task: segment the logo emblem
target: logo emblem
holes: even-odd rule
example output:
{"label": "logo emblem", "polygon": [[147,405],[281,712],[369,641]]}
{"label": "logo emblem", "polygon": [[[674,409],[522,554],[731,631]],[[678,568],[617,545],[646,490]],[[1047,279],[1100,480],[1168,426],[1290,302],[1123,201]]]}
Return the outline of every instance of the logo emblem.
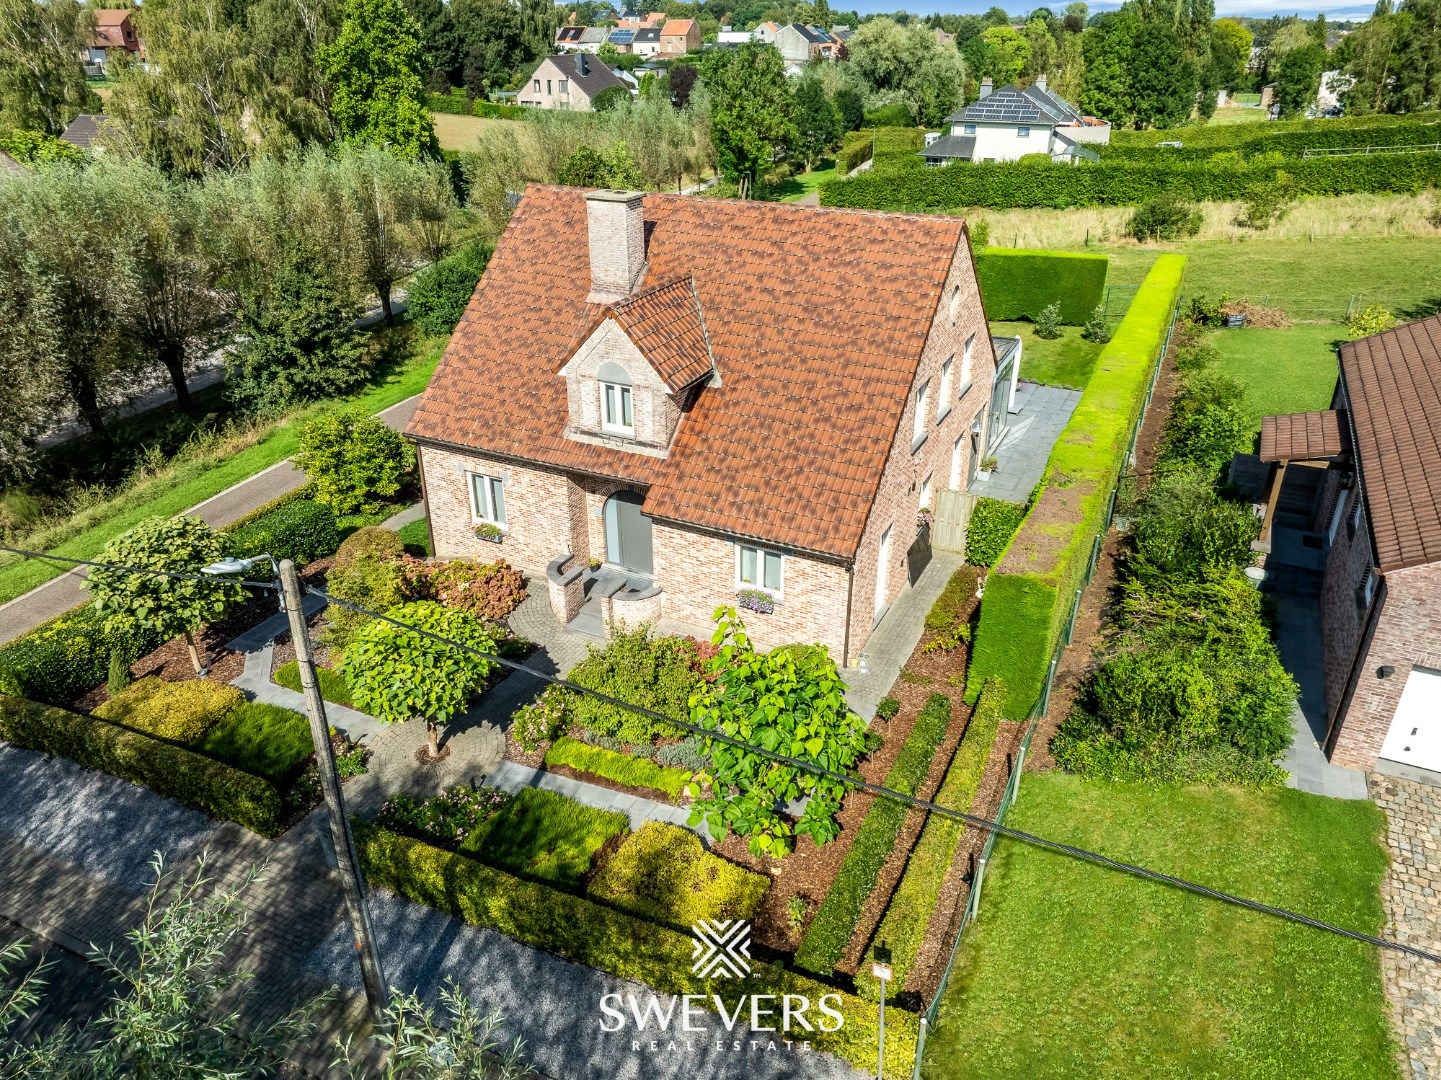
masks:
{"label": "logo emblem", "polygon": [[693,938],[693,973],[699,977],[744,978],[751,972],[750,956],[751,928],[747,920],[702,920],[692,926]]}

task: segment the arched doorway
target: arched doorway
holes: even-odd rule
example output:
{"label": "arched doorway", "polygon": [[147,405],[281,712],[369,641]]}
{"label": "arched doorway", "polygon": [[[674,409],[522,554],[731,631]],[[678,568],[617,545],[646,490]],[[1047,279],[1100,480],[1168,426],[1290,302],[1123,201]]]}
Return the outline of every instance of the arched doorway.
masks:
{"label": "arched doorway", "polygon": [[634,572],[650,575],[653,571],[651,520],[640,512],[644,497],[635,491],[621,490],[611,495],[604,505],[604,519],[606,539],[606,561]]}

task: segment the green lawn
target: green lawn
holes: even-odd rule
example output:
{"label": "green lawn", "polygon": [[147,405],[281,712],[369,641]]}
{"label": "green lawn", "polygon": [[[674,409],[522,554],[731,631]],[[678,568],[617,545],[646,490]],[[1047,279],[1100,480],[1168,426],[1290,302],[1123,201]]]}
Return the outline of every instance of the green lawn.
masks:
{"label": "green lawn", "polygon": [[776,195],[781,202],[795,202],[817,189],[821,183],[835,178],[836,174],[834,162],[829,159],[821,163],[824,167],[792,176],[776,187]]}
{"label": "green lawn", "polygon": [[[1268,111],[1257,107],[1247,108],[1228,106],[1217,109],[1207,123],[1212,126],[1263,122],[1269,120]],[[1184,135],[1180,136],[1184,142]]]}
{"label": "green lawn", "polygon": [[[152,495],[122,500],[122,510],[49,551],[53,554],[81,559],[95,558],[111,538],[148,518],[175,515],[285,459],[296,451],[299,426],[314,410],[306,409],[278,426],[265,439],[194,475],[153,485]],[[416,359],[352,400],[370,412],[378,412],[422,391],[430,379],[444,345],[443,338],[426,342]],[[69,568],[37,560],[20,560],[15,556],[0,567],[0,603],[6,602],[63,573]]]}
{"label": "green lawn", "polygon": [[1337,377],[1337,360],[1332,343],[1345,337],[1344,326],[1322,324],[1298,324],[1289,329],[1239,329],[1218,331],[1213,338],[1222,358],[1217,369],[1240,380],[1245,385],[1244,408],[1255,432],[1260,432],[1261,416],[1329,408]]}
{"label": "green lawn", "polygon": [[[316,666],[316,680],[323,699],[332,703],[346,707],[355,708],[348,682],[340,672],[331,668]],[[297,692],[302,692],[302,685],[297,661],[292,660],[277,668],[273,675],[273,681],[279,685]]]}
{"label": "green lawn", "polygon": [[[988,869],[979,920],[968,932],[926,1050],[923,1075],[931,1080],[1057,1077],[1392,1079],[1397,1076],[1375,949],[1367,945],[1003,839]],[[1009,825],[1374,934],[1383,924],[1379,884],[1387,859],[1379,843],[1385,816],[1370,802],[1342,802],[1286,789],[1271,791],[1107,784],[1051,772],[1026,777]]]}
{"label": "green lawn", "polygon": [[196,748],[237,768],[274,780],[284,778],[313,752],[313,743],[307,718],[291,710],[265,703],[246,701],[232,709],[207,732]]}
{"label": "green lawn", "polygon": [[1037,337],[1032,323],[1024,321],[1011,322],[992,322],[991,333],[1000,336],[1021,337],[1023,342],[1020,378],[1031,382],[1082,389],[1088,381],[1103,346],[1081,339],[1081,327],[1061,327],[1061,338],[1048,340]]}
{"label": "green lawn", "polygon": [[627,815],[586,806],[551,791],[535,788],[523,788],[506,805],[460,843],[459,851],[472,854],[501,869],[565,885],[579,886],[596,852],[610,839],[629,831]]}

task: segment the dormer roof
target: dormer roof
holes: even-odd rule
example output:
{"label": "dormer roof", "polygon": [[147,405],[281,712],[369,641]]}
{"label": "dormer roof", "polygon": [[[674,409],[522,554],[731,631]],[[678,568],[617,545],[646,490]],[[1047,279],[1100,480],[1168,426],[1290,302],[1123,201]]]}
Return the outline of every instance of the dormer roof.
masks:
{"label": "dormer roof", "polygon": [[693,277],[687,275],[666,283],[644,289],[620,301],[602,307],[591,330],[606,318],[613,318],[634,344],[674,395],[713,373],[715,366]]}

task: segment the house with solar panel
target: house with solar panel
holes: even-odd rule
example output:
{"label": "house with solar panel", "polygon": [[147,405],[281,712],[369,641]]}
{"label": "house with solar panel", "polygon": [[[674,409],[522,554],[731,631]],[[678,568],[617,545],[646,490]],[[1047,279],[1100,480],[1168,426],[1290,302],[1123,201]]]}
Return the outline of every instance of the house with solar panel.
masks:
{"label": "house with solar panel", "polygon": [[1040,76],[1033,85],[1022,89],[1010,85],[994,91],[991,79],[982,81],[979,100],[947,118],[949,133],[930,139],[920,154],[928,165],[944,165],[956,161],[1011,161],[1042,153],[1059,162],[1094,160],[1099,156],[1089,146],[1109,143],[1111,128],[1108,121],[1085,115],[1063,99],[1048,91],[1046,76]]}

